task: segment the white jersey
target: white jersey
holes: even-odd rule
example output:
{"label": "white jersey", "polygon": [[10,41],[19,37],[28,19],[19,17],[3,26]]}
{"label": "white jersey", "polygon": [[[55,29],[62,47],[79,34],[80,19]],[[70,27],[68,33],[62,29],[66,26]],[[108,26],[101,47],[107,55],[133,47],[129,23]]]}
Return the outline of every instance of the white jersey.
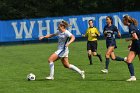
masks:
{"label": "white jersey", "polygon": [[68,50],[68,47],[64,46],[69,42],[69,38],[70,38],[72,34],[67,30],[64,32],[59,32],[61,31],[56,32],[56,34],[58,37],[58,50]]}

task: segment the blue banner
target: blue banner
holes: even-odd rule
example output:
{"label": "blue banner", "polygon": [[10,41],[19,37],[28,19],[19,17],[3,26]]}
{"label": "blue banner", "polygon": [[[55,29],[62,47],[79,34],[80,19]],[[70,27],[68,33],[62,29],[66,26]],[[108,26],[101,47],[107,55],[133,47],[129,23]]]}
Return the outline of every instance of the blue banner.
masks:
{"label": "blue banner", "polygon": [[[0,42],[8,42],[23,41],[34,40],[38,40],[38,37],[43,36],[47,34],[51,34],[57,32],[57,26],[60,21],[64,20],[68,22],[71,26],[67,29],[75,35],[75,37],[81,37],[81,35],[85,33],[87,28],[88,28],[88,20],[92,19],[93,21],[94,19],[94,24],[98,29],[100,32],[102,36],[103,34],[103,29],[106,23],[105,20],[106,16],[112,16],[113,18],[113,24],[117,26],[121,33],[122,34],[127,34],[128,32],[128,28],[122,24],[122,19],[124,15],[129,15],[133,17],[139,22],[140,22],[140,12],[117,12],[117,13],[99,14],[82,15],[78,16],[74,16],[56,17],[51,17],[36,19],[32,19],[26,20],[28,19],[19,20],[1,21],[0,22]],[[54,39],[56,38],[51,38]]]}

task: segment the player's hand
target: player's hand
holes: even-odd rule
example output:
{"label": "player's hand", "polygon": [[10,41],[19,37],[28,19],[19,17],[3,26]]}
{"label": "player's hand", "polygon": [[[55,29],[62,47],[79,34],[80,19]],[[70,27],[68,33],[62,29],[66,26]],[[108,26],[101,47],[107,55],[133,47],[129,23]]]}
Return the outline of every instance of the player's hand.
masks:
{"label": "player's hand", "polygon": [[64,46],[68,47],[70,44],[68,43]]}
{"label": "player's hand", "polygon": [[130,38],[126,38],[125,40],[126,42],[130,41]]}
{"label": "player's hand", "polygon": [[82,33],[82,37],[85,37],[84,33],[83,35]]}
{"label": "player's hand", "polygon": [[119,33],[118,32],[118,37],[121,38],[121,34]]}
{"label": "player's hand", "polygon": [[42,40],[44,37],[44,36],[42,36],[38,38],[40,39],[38,40]]}
{"label": "player's hand", "polygon": [[128,49],[130,50],[131,49],[131,45],[128,45]]}

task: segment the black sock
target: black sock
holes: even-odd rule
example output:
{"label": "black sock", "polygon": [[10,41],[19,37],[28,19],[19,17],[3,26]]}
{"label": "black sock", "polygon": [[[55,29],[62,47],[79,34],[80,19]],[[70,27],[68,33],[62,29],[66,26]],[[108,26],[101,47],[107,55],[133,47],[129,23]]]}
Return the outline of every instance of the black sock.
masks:
{"label": "black sock", "polygon": [[124,61],[124,58],[123,58],[116,56],[115,60],[118,61]]}
{"label": "black sock", "polygon": [[96,56],[99,57],[100,55],[99,56],[98,52]]}
{"label": "black sock", "polygon": [[109,58],[106,58],[106,65],[105,69],[108,69],[109,63]]}
{"label": "black sock", "polygon": [[92,63],[92,57],[93,56],[89,55],[88,56],[90,63],[91,65]]}
{"label": "black sock", "polygon": [[96,55],[99,59],[102,63],[102,56],[101,55],[97,53],[97,55]]}
{"label": "black sock", "polygon": [[134,68],[132,63],[126,63],[128,64],[128,68],[131,76],[134,76]]}

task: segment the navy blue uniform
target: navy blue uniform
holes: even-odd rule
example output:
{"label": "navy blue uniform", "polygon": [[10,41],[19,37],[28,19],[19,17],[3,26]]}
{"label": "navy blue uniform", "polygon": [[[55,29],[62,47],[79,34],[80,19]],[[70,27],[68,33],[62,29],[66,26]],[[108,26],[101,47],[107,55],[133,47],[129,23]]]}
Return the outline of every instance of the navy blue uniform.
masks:
{"label": "navy blue uniform", "polygon": [[129,33],[131,36],[132,38],[132,34],[135,33],[136,33],[139,39],[139,40],[132,40],[132,43],[130,51],[132,51],[136,52],[136,54],[140,55],[140,33],[139,29],[133,24],[131,23],[129,27],[128,25],[129,29]]}
{"label": "navy blue uniform", "polygon": [[111,46],[114,46],[114,48],[117,48],[115,37],[115,32],[118,32],[118,30],[116,26],[115,25],[111,25],[110,28],[107,24],[104,28],[104,31],[103,32],[106,38],[106,46],[107,48]]}

